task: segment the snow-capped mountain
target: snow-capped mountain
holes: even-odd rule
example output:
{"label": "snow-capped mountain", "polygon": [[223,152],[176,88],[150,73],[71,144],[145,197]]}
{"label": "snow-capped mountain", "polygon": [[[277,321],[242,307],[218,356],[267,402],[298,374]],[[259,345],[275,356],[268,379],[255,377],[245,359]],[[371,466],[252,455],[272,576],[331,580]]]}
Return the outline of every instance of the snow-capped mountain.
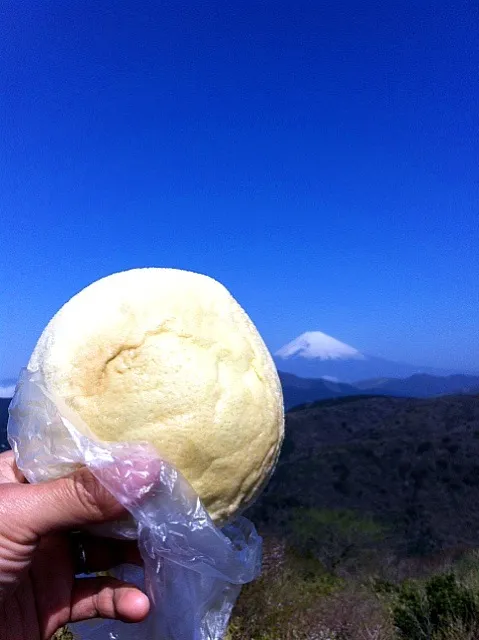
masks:
{"label": "snow-capped mountain", "polygon": [[305,359],[334,360],[340,359],[343,360],[364,360],[365,356],[356,349],[320,331],[313,331],[304,333],[291,342],[282,347],[275,355],[280,358],[285,358],[300,357]]}
{"label": "snow-capped mountain", "polygon": [[320,331],[311,331],[302,334],[278,350],[274,355],[275,360],[278,370],[306,378],[326,378],[350,383],[373,378],[393,378],[406,377],[420,373],[447,375],[453,371],[440,371],[436,369],[395,362],[362,353],[357,349],[334,338]]}

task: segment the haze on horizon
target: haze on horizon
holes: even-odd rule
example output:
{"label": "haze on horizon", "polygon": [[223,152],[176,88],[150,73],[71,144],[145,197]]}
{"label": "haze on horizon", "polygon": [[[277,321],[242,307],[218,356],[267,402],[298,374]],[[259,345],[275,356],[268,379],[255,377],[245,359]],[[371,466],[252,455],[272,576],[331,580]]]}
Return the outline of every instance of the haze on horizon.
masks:
{"label": "haze on horizon", "polygon": [[471,371],[479,370],[479,263],[478,8],[471,2],[357,2],[215,1],[195,6],[148,1],[114,4],[103,0],[41,3],[6,1],[0,19],[4,36],[0,48],[5,87],[3,103],[2,152],[0,332],[0,381],[16,377],[49,319],[67,299],[89,283],[112,272],[140,266],[169,266],[205,273],[223,282],[249,313],[273,352],[305,332],[320,331],[362,352],[400,362]]}

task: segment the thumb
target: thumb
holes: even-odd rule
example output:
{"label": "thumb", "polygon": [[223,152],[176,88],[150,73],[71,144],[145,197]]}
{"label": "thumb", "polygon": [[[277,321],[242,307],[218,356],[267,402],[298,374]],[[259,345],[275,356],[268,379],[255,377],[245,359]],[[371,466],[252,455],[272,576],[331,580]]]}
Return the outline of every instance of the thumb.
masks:
{"label": "thumb", "polygon": [[71,475],[63,478],[35,485],[15,485],[11,487],[12,495],[11,503],[16,507],[17,530],[24,532],[25,537],[33,542],[40,536],[64,530],[79,528],[86,525],[112,521],[126,514],[125,510],[88,469],[82,468]]}

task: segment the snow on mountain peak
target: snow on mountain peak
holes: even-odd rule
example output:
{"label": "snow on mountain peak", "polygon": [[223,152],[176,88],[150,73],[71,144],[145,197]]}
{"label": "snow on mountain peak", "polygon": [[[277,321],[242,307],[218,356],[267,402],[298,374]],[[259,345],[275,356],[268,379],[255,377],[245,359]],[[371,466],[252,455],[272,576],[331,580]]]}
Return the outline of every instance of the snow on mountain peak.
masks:
{"label": "snow on mountain peak", "polygon": [[301,357],[307,359],[332,360],[347,360],[351,359],[360,360],[364,360],[365,356],[356,349],[320,331],[312,331],[304,333],[291,342],[284,346],[275,353],[275,356],[285,359],[295,357]]}

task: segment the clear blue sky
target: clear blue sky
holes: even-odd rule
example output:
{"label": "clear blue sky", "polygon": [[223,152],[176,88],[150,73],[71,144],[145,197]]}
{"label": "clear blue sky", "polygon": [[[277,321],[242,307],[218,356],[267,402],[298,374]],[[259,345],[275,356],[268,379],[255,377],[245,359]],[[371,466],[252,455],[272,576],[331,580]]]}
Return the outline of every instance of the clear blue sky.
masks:
{"label": "clear blue sky", "polygon": [[479,369],[479,12],[473,0],[328,1],[317,0],[114,1],[92,0],[42,2],[6,0],[1,7],[1,75],[0,378],[14,376],[25,362],[43,326],[64,301],[90,282],[111,272],[139,266],[172,266],[206,273],[222,281],[249,312],[272,351],[305,330],[321,330],[370,353],[414,363]]}

